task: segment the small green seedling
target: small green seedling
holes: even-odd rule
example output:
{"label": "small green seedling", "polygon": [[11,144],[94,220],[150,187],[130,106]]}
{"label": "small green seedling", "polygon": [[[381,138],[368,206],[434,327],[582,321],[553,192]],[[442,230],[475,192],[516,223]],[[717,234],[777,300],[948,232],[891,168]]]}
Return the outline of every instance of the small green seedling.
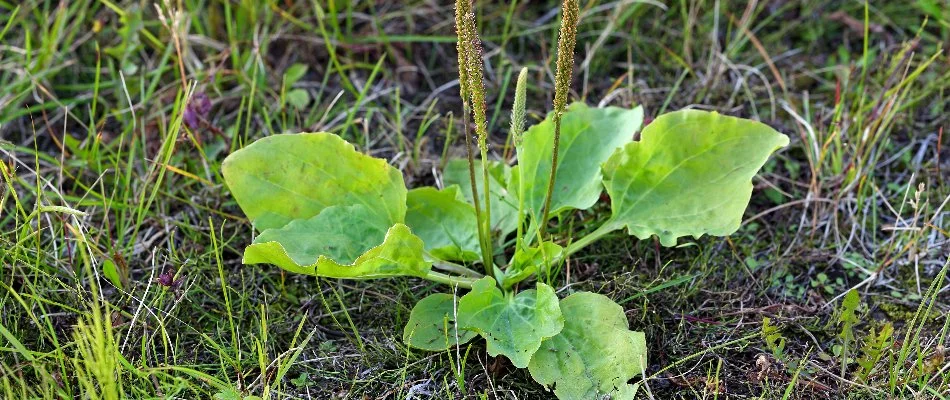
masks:
{"label": "small green seedling", "polygon": [[[244,264],[272,264],[292,272],[328,278],[369,279],[408,275],[470,290],[460,297],[446,293],[433,294],[417,302],[403,333],[406,344],[419,350],[442,351],[482,336],[490,356],[506,356],[517,368],[528,368],[535,381],[553,388],[558,399],[632,398],[638,387],[628,381],[644,372],[648,361],[644,333],[630,331],[623,308],[604,295],[578,291],[559,300],[554,288],[540,281],[569,257],[610,232],[624,229],[641,240],[656,236],[664,246],[672,246],[683,236],[728,235],[737,230],[752,193],[751,179],[774,151],[788,144],[788,139],[762,123],[696,110],[683,110],[659,116],[633,140],[643,121],[643,108],[592,108],[580,103],[567,105],[578,14],[577,0],[565,0],[559,41],[554,110],[545,120],[524,131],[526,73],[519,75],[511,128],[516,145],[517,165],[511,165],[488,158],[481,51],[470,1],[460,0],[456,3],[461,92],[466,112],[474,118],[475,144],[469,143],[469,159],[448,161],[443,172],[443,187],[406,188],[401,173],[385,161],[362,154],[339,136],[328,133],[283,134],[263,138],[230,155],[223,164],[224,180],[259,234],[244,252]],[[610,198],[611,213],[599,227],[571,242],[547,230],[550,221],[594,206],[605,189]],[[482,273],[469,268],[481,265]]]}

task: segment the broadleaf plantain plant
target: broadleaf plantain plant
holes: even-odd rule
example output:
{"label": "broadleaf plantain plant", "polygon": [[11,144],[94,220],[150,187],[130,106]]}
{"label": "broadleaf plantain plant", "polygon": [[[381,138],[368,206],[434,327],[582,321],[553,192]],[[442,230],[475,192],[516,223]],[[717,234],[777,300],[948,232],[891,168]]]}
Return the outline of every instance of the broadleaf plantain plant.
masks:
{"label": "broadleaf plantain plant", "polygon": [[[444,293],[432,294],[416,303],[404,332],[404,340],[410,347],[439,352],[482,336],[490,356],[504,355],[518,368],[528,368],[534,380],[553,389],[559,399],[632,398],[637,388],[628,382],[647,368],[644,333],[630,331],[622,308],[604,295],[579,291],[559,300],[553,288],[543,282],[567,258],[608,233],[623,228],[641,240],[656,236],[662,245],[671,246],[683,236],[728,235],[736,231],[751,195],[751,180],[772,152],[788,144],[788,138],[761,123],[697,110],[683,110],[659,116],[633,140],[643,121],[643,108],[592,108],[580,103],[567,105],[578,14],[577,0],[565,0],[559,37],[554,109],[544,121],[524,130],[526,73],[523,69],[517,81],[511,129],[516,144],[517,166],[488,159],[486,119],[481,50],[470,0],[456,1],[460,86],[465,112],[474,119],[474,147],[465,123],[468,160],[451,160],[444,168],[442,189],[423,187],[407,191],[401,173],[384,161],[363,154],[337,135],[326,133],[283,134],[263,138],[230,155],[223,163],[223,175],[237,202],[260,233],[244,252],[244,264],[274,264],[288,271],[321,277],[359,279],[412,276],[471,290],[461,297]],[[610,198],[611,214],[601,226],[571,242],[546,230],[550,221],[578,210],[591,209],[605,188]],[[532,289],[520,290],[533,276],[537,282]],[[480,264],[484,273],[469,268]]]}

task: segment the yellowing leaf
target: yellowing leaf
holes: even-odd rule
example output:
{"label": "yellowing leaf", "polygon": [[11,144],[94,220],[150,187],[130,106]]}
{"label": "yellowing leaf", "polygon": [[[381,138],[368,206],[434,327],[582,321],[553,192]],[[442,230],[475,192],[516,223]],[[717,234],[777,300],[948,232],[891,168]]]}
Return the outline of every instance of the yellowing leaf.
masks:
{"label": "yellowing leaf", "polygon": [[312,218],[329,206],[363,204],[389,226],[403,222],[406,208],[406,190],[401,173],[386,162],[360,153],[338,135],[322,132],[318,133],[282,134],[263,138],[228,156],[223,163],[222,170],[227,184],[238,203],[257,229],[263,230],[283,227],[293,220]]}
{"label": "yellowing leaf", "polygon": [[[319,215],[313,219],[291,223],[285,229],[268,231],[275,234],[267,237],[267,242],[257,241],[246,249],[243,260],[244,264],[255,264],[264,263],[273,264],[291,272],[333,278],[370,279],[404,275],[422,277],[431,269],[431,263],[423,258],[423,242],[411,233],[408,227],[402,224],[396,224],[386,232],[381,244],[377,242],[352,261],[350,258],[371,241],[372,235],[360,239],[359,233],[344,233],[355,226],[332,226],[320,225],[333,220],[326,219],[321,220]],[[305,262],[304,254],[308,257],[316,256],[313,262]],[[344,238],[333,238],[334,232],[339,233]],[[330,240],[333,245],[327,245],[325,240]],[[312,249],[310,242],[319,247]],[[329,248],[338,245],[346,248]],[[288,253],[288,247],[292,253]]]}
{"label": "yellowing leaf", "polygon": [[424,259],[423,242],[403,224],[406,211],[406,191],[401,173],[384,161],[361,154],[351,145],[336,135],[328,133],[280,134],[261,139],[229,156],[222,166],[226,182],[244,212],[262,232],[244,254],[244,264],[271,263],[292,272],[328,277],[362,279],[402,275],[425,276],[431,267],[431,262]]}
{"label": "yellowing leaf", "polygon": [[664,246],[674,246],[678,237],[690,235],[698,238],[705,234],[724,236],[736,231],[750,199],[752,188],[751,180],[774,151],[788,144],[788,138],[762,123],[698,110],[683,110],[660,116],[643,130],[640,141],[627,144],[603,165],[604,183],[612,202],[612,217],[606,224],[615,229],[626,227],[631,235],[644,239],[656,234]]}

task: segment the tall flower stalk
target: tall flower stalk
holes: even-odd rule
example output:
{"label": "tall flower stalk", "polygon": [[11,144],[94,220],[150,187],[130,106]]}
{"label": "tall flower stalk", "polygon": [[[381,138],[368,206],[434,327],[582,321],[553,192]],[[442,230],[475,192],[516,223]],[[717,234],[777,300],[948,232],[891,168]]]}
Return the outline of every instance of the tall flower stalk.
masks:
{"label": "tall flower stalk", "polygon": [[543,227],[548,220],[554,190],[558,160],[561,118],[566,106],[570,84],[573,72],[574,54],[573,54],[576,41],[577,27],[579,16],[579,5],[578,0],[564,0],[562,7],[562,20],[559,33],[556,68],[555,83],[554,111],[553,120],[555,128],[551,171],[541,220],[539,222],[539,227]]}
{"label": "tall flower stalk", "polygon": [[[527,68],[522,68],[518,76],[516,85],[514,102],[512,107],[510,133],[513,138],[516,147],[521,145],[525,128],[526,104]],[[518,196],[518,220],[516,240],[516,245],[521,246],[523,236],[524,224],[520,221],[524,221],[524,179],[519,179]]]}
{"label": "tall flower stalk", "polygon": [[[492,275],[494,270],[491,234],[491,201],[487,143],[488,137],[481,39],[477,35],[476,19],[471,0],[456,0],[455,20],[458,39],[457,45],[459,69],[460,92],[466,117],[465,134],[471,184],[477,223],[477,232],[486,273]],[[555,132],[552,156],[552,164],[540,227],[548,220],[554,190],[558,161],[561,118],[565,110],[572,76],[579,10],[579,0],[563,0],[562,19],[559,33],[555,82],[554,115]],[[524,130],[526,70],[522,70],[519,75],[512,115],[511,131],[518,142]],[[475,157],[467,121],[469,113],[474,121],[474,138],[479,150],[482,179],[481,197],[479,193],[475,164]],[[517,236],[519,242],[523,235],[523,228],[519,225]],[[519,218],[523,216],[523,204],[519,204]],[[519,198],[523,198],[523,193],[519,193]]]}
{"label": "tall flower stalk", "polygon": [[[464,114],[466,115],[465,126],[466,145],[468,154],[470,175],[480,246],[486,273],[491,276],[493,272],[491,233],[491,208],[489,188],[489,176],[487,158],[487,126],[485,92],[483,80],[482,59],[482,45],[477,33],[475,18],[471,0],[456,0],[455,22],[458,39],[457,45],[459,68],[460,93],[463,100]],[[479,202],[474,157],[468,130],[468,116],[470,111],[474,118],[476,138],[480,153],[483,178],[483,202]],[[480,208],[480,203],[484,203],[484,209]]]}

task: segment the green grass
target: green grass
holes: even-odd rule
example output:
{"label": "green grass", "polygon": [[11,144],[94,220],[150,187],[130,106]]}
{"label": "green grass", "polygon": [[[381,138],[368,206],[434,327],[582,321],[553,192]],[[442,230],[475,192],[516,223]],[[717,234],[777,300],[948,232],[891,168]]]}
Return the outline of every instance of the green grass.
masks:
{"label": "green grass", "polygon": [[[328,130],[403,169],[409,185],[432,184],[446,157],[461,155],[459,115],[452,8],[421,1],[259,1],[190,0],[155,2],[93,0],[0,2],[0,398],[295,398],[551,398],[551,394],[504,360],[489,359],[481,343],[441,354],[407,350],[400,333],[414,301],[443,288],[420,280],[332,281],[286,274],[274,268],[241,265],[240,257],[253,232],[223,184],[219,164],[228,153],[259,137],[284,132]],[[938,1],[874,2],[810,0],[758,2],[722,1],[583,3],[572,97],[592,104],[643,105],[648,116],[697,105],[766,122],[793,139],[759,176],[744,226],[730,238],[700,238],[669,249],[618,234],[575,256],[552,280],[561,295],[584,288],[606,294],[624,306],[633,329],[646,331],[650,357],[642,398],[950,398],[950,368],[945,353],[950,327],[947,261],[950,256],[950,156],[947,111],[950,107],[950,14]],[[506,128],[515,71],[528,67],[528,123],[537,121],[552,107],[556,1],[522,2],[477,2],[485,48],[491,154],[510,154]],[[195,93],[206,93],[214,107],[195,129],[184,128],[184,114]],[[569,216],[557,229],[561,238],[575,235],[605,214],[596,210]],[[850,340],[843,340],[843,296],[853,287],[860,293]],[[308,68],[289,88],[285,74],[296,63]],[[305,105],[288,95],[293,88],[306,91]],[[762,334],[766,316],[773,328]]]}

